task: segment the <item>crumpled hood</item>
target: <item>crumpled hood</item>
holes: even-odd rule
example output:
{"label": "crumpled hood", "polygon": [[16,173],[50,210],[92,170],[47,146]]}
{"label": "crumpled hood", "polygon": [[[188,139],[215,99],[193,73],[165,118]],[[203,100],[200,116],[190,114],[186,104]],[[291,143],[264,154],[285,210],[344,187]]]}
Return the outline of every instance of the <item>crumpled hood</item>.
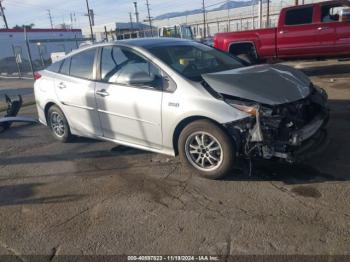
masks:
{"label": "crumpled hood", "polygon": [[216,92],[223,94],[250,100],[269,105],[275,105],[297,101],[304,98],[310,94],[310,81],[304,73],[286,65],[255,65],[257,66],[252,66],[214,73],[203,74],[202,77]]}

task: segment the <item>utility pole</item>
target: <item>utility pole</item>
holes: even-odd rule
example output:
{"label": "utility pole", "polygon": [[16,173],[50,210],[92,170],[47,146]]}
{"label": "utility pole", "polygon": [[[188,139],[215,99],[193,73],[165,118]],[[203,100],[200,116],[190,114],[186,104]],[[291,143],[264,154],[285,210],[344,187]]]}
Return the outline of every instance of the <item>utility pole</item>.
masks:
{"label": "utility pole", "polygon": [[91,21],[92,26],[95,26],[95,18],[94,20],[95,16],[93,9],[90,9],[90,13]]}
{"label": "utility pole", "polygon": [[74,14],[70,13],[70,19],[71,29],[73,29],[73,15]]}
{"label": "utility pole", "polygon": [[230,1],[228,0],[226,1],[227,9],[227,23],[228,23],[227,27],[227,31],[230,32],[230,12],[229,5]]}
{"label": "utility pole", "polygon": [[251,4],[252,2],[252,29],[255,29],[255,0],[252,0]]}
{"label": "utility pole", "polygon": [[48,14],[51,27],[52,30],[53,28],[53,23],[51,14],[50,9],[47,9]]}
{"label": "utility pole", "polygon": [[108,42],[108,35],[106,26],[104,26],[105,36],[105,41]]}
{"label": "utility pole", "polygon": [[133,22],[132,17],[132,13],[130,12],[129,11],[130,23],[132,34],[134,31]]}
{"label": "utility pole", "polygon": [[269,22],[270,18],[270,0],[267,0],[267,8],[266,13],[267,11],[266,20],[266,27],[269,28],[270,24],[270,20]]}
{"label": "utility pole", "polygon": [[203,39],[207,38],[206,37],[206,15],[205,4],[205,0],[202,0],[202,4],[203,16],[203,26],[204,24],[203,33]]}
{"label": "utility pole", "polygon": [[137,4],[137,2],[133,2],[134,6],[136,21],[138,25],[139,23],[139,14]]}
{"label": "utility pole", "polygon": [[153,37],[152,22],[152,18],[150,14],[150,9],[149,5],[150,7],[148,0],[146,0],[146,3],[148,15],[149,24],[151,32],[151,36]]}
{"label": "utility pole", "polygon": [[297,0],[295,0],[295,4],[296,6],[299,5],[299,1]]}
{"label": "utility pole", "polygon": [[1,15],[3,18],[3,20],[5,24],[6,29],[10,29],[8,27],[8,25],[4,11],[4,9],[2,5],[2,0],[0,0],[0,9]]}
{"label": "utility pole", "polygon": [[258,17],[259,17],[258,20],[258,27],[261,28],[262,28],[262,8],[263,10],[262,5],[262,0],[259,0],[259,8],[258,12],[259,10]]}
{"label": "utility pole", "polygon": [[86,3],[88,14],[87,13],[89,20],[90,31],[91,37],[92,42],[94,42],[94,38],[93,34],[92,23],[90,14],[90,10],[88,0],[86,0]]}

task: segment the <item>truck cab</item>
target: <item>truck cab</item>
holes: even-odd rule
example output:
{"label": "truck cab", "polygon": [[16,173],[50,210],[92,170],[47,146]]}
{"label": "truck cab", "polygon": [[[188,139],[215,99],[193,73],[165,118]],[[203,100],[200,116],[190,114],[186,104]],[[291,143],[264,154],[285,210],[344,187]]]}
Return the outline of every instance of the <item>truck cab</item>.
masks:
{"label": "truck cab", "polygon": [[276,54],[279,58],[298,57],[322,57],[344,55],[350,54],[350,22],[347,15],[350,8],[349,1],[332,1],[283,9],[279,17],[278,28],[276,38],[277,41],[276,46],[277,47]]}
{"label": "truck cab", "polygon": [[241,32],[221,33],[217,34],[214,39],[214,46],[237,56],[244,56],[247,60],[254,61],[262,60],[319,58],[338,57],[350,57],[350,1],[346,0],[336,0],[297,6],[288,7],[281,10],[277,28],[269,28],[245,31]]}

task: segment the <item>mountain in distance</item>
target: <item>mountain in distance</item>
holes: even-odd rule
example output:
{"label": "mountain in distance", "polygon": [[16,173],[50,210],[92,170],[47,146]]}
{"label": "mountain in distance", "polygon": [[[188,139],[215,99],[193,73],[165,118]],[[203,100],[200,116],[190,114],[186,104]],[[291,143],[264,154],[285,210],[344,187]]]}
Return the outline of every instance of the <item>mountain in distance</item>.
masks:
{"label": "mountain in distance", "polygon": [[[206,11],[208,12],[213,11],[217,11],[235,8],[243,7],[252,5],[252,2],[256,4],[258,3],[258,0],[250,0],[246,1],[229,1],[224,3],[218,7],[217,7],[213,9],[207,9]],[[155,20],[160,20],[172,18],[182,16],[186,16],[190,15],[199,14],[203,12],[201,8],[197,9],[180,12],[172,12],[161,15],[155,17]],[[263,1],[264,2],[267,0]]]}

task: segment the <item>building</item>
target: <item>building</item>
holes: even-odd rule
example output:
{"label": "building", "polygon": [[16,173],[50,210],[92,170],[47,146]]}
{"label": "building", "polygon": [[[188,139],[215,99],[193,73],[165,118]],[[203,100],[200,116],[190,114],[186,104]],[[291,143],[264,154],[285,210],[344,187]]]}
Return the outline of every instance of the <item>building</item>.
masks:
{"label": "building", "polygon": [[[253,5],[223,10],[215,11],[206,10],[206,37],[212,37],[218,32],[241,31],[259,28],[259,0],[252,0]],[[190,25],[196,38],[202,38],[204,35],[203,13],[192,14],[192,15],[172,17],[172,18],[158,20],[154,20],[153,24],[158,27],[167,26],[171,26],[181,24],[185,24]],[[295,0],[270,0],[269,11],[269,21],[267,21],[267,1],[263,0],[261,15],[262,13],[261,22],[261,28],[269,27],[273,27],[277,25],[280,10],[285,7],[295,5]],[[300,4],[304,3],[305,4],[316,2],[321,2],[326,0],[299,0]]]}
{"label": "building", "polygon": [[[146,24],[142,23],[118,22],[110,23],[106,24],[96,25],[92,27],[94,36],[94,39],[98,42],[108,40],[126,39],[151,36],[150,26]],[[83,29],[83,35],[86,37],[90,37],[91,34],[89,26]],[[157,29],[153,28],[153,33],[156,34],[156,30]]]}
{"label": "building", "polygon": [[[33,67],[33,69],[37,70],[45,67],[51,63],[51,53],[56,52],[69,52],[73,49],[79,47],[79,42],[84,40],[82,38],[82,33],[80,29],[28,29],[25,34],[23,29],[0,29],[0,75],[5,76],[31,73],[31,68],[28,49],[30,52]],[[27,43],[26,39],[25,35],[27,36]]]}

